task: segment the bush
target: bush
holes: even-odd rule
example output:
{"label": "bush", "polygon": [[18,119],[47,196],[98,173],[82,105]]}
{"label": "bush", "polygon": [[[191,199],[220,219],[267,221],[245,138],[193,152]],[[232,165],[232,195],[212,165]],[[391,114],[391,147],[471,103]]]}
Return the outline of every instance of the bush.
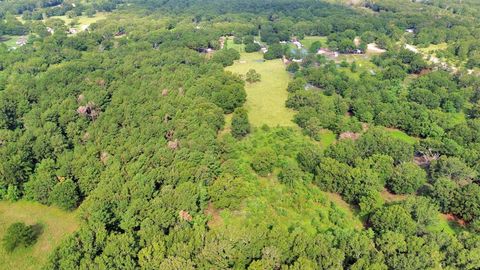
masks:
{"label": "bush", "polygon": [[259,51],[261,48],[262,47],[258,44],[254,43],[249,43],[245,45],[245,52],[250,53]]}
{"label": "bush", "polygon": [[418,190],[426,181],[426,172],[421,168],[413,163],[408,162],[398,165],[396,168],[392,178],[388,181],[387,185],[390,190],[397,194],[409,194],[414,192]]}
{"label": "bush", "polygon": [[273,170],[276,159],[276,155],[274,151],[270,149],[265,149],[258,151],[254,157],[252,162],[251,165],[252,169],[259,175],[264,177],[271,173]]}
{"label": "bush", "polygon": [[278,174],[278,178],[280,182],[288,186],[292,187],[296,181],[302,180],[303,176],[301,169],[300,169],[296,163],[292,161],[288,161],[283,167],[280,173]]}
{"label": "bush", "polygon": [[297,157],[297,161],[302,169],[303,170],[310,173],[314,173],[315,172],[315,168],[320,164],[322,156],[322,152],[319,148],[312,145],[307,147],[305,147],[298,152]]}
{"label": "bush", "polygon": [[318,51],[322,46],[321,42],[320,41],[316,41],[312,43],[309,49],[309,52],[312,53],[316,54]]}
{"label": "bush", "polygon": [[254,37],[252,36],[244,36],[243,39],[243,43],[246,45],[251,44],[255,44],[254,41]]}
{"label": "bush", "polygon": [[300,90],[304,90],[307,83],[307,82],[305,79],[301,78],[296,78],[288,84],[287,92],[294,93]]}
{"label": "bush", "polygon": [[232,119],[232,126],[231,130],[232,136],[233,136],[238,139],[239,138],[243,137],[250,133],[251,128],[250,124],[248,120],[248,115],[246,110],[242,108],[237,108],[234,112]]}
{"label": "bush", "polygon": [[264,59],[269,60],[280,58],[283,56],[285,49],[282,45],[278,44],[274,44],[269,47],[267,52],[264,55]]}
{"label": "bush", "polygon": [[291,73],[296,73],[300,68],[299,64],[295,62],[291,63],[287,66],[287,71]]}
{"label": "bush", "polygon": [[243,42],[242,38],[238,37],[234,37],[233,41],[235,45],[236,44],[242,44]]}
{"label": "bush", "polygon": [[28,226],[24,224],[26,223],[20,222],[16,222],[9,226],[7,230],[3,239],[3,245],[7,252],[12,252],[16,248],[21,246],[26,247],[30,246],[35,243],[37,236],[32,226]]}
{"label": "bush", "polygon": [[252,83],[259,82],[261,79],[261,75],[254,70],[255,69],[250,69],[246,74],[246,81],[250,83]]}

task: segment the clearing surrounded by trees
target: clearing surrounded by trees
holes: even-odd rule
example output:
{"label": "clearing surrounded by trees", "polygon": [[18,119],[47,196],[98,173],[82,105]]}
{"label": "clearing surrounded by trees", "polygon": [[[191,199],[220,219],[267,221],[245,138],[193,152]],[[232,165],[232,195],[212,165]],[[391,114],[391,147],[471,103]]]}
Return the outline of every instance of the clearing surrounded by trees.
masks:
{"label": "clearing surrounded by trees", "polygon": [[29,225],[39,225],[42,231],[33,246],[25,248],[17,248],[12,253],[8,253],[2,248],[0,248],[0,255],[1,269],[23,269],[28,270],[38,269],[39,265],[44,265],[53,249],[58,246],[64,238],[77,230],[80,224],[76,216],[76,212],[66,212],[55,207],[49,206],[45,206],[35,202],[31,202],[21,201],[13,203],[2,201],[0,203],[0,239],[2,239],[5,232],[9,225],[15,222],[23,222]]}
{"label": "clearing surrounded by trees", "polygon": [[247,98],[245,106],[249,113],[249,119],[253,127],[260,127],[265,124],[271,127],[282,126],[294,127],[296,125],[292,122],[294,114],[294,111],[285,107],[285,102],[288,96],[287,88],[290,76],[285,69],[285,66],[280,59],[272,60],[263,60],[263,55],[260,53],[246,53],[242,52],[240,60],[235,61],[234,65],[226,68],[227,70],[244,76],[250,69],[256,70],[261,76],[261,81],[252,84],[246,83],[245,90],[247,94]]}

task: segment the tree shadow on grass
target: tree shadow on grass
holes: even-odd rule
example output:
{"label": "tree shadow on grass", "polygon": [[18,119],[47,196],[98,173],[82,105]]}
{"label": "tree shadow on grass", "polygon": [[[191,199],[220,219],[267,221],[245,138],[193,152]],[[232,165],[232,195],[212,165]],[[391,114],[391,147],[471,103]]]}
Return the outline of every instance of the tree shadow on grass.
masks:
{"label": "tree shadow on grass", "polygon": [[34,240],[32,244],[36,242],[40,236],[44,231],[44,225],[40,223],[37,223],[30,226],[34,233],[33,236],[34,236]]}

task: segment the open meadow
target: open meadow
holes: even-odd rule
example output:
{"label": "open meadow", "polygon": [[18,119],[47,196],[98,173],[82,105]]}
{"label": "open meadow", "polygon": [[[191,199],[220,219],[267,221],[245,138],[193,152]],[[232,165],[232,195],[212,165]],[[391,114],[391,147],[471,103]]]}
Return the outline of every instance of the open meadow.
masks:
{"label": "open meadow", "polygon": [[247,83],[245,88],[247,95],[247,100],[245,106],[249,113],[249,120],[254,127],[259,127],[265,124],[272,127],[279,126],[296,126],[292,121],[295,112],[285,107],[285,102],[288,96],[287,88],[290,76],[286,70],[284,65],[280,59],[264,61],[262,53],[241,53],[241,59],[232,66],[226,68],[226,70],[239,74],[244,75],[251,69],[255,69],[262,76],[261,81],[253,84]]}
{"label": "open meadow", "polygon": [[77,230],[79,223],[74,213],[69,213],[54,207],[45,206],[38,203],[22,201],[11,203],[12,202],[0,201],[0,237],[2,239],[6,230],[13,222],[23,222],[28,225],[39,225],[41,232],[36,242],[33,246],[26,248],[17,248],[11,253],[7,253],[4,248],[0,248],[0,269],[11,269],[20,270],[37,269],[47,261],[49,255],[60,242],[68,235]]}

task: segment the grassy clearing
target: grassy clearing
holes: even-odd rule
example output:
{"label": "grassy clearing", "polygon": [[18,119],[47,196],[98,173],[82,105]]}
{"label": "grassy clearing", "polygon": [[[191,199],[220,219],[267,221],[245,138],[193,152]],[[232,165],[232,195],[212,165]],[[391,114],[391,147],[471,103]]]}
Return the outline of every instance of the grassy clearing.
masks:
{"label": "grassy clearing", "polygon": [[441,43],[439,44],[433,44],[425,48],[419,48],[420,51],[424,53],[434,53],[436,51],[440,50],[444,50],[448,48],[448,44],[446,43]]}
{"label": "grassy clearing", "polygon": [[6,253],[2,246],[0,249],[0,255],[1,269],[39,269],[46,261],[50,252],[69,234],[73,233],[78,228],[79,223],[74,213],[69,213],[53,207],[48,207],[37,203],[22,201],[13,203],[1,201],[0,204],[0,238],[2,238],[9,225],[15,222],[24,222],[29,225],[40,224],[43,226],[43,231],[35,244],[31,247],[17,249],[11,253]]}
{"label": "grassy clearing", "polygon": [[[347,204],[338,196],[327,194],[307,179],[298,179],[293,187],[280,183],[277,178],[281,165],[286,160],[295,160],[298,153],[301,149],[312,147],[312,142],[295,129],[282,127],[267,130],[263,129],[258,129],[249,136],[237,143],[235,147],[236,155],[235,166],[243,172],[246,198],[238,211],[223,210],[219,213],[210,207],[206,210],[213,216],[211,221],[213,229],[239,232],[251,228],[272,226],[291,229],[296,228],[305,231],[314,235],[318,232],[327,230],[337,226],[344,228],[357,229],[362,228],[362,223]],[[256,152],[267,147],[271,148],[278,156],[276,168],[272,174],[267,177],[260,177],[254,173],[250,166]]]}
{"label": "grassy clearing", "polygon": [[21,37],[19,36],[3,35],[0,39],[0,43],[4,44],[9,48],[18,46],[16,44],[16,41]]}
{"label": "grassy clearing", "polygon": [[413,137],[400,130],[396,129],[388,128],[386,129],[392,137],[396,138],[413,145],[414,144],[418,141],[418,138]]}
{"label": "grassy clearing", "polygon": [[384,190],[380,192],[381,197],[383,198],[385,202],[393,202],[402,201],[408,198],[409,195],[396,194],[392,193],[388,190],[385,188]]}
{"label": "grassy clearing", "polygon": [[321,42],[322,46],[326,46],[327,41],[327,37],[323,36],[305,36],[304,39],[300,40],[300,41],[305,48],[309,49],[314,42],[319,41]]}
{"label": "grassy clearing", "polygon": [[357,211],[358,213],[358,209],[353,208],[350,204],[343,200],[343,199],[340,194],[328,192],[324,192],[325,196],[327,197],[329,201],[333,203],[343,211],[346,215],[350,222],[349,224],[353,226],[353,227],[357,229],[361,229],[363,228],[363,224],[356,214]]}
{"label": "grassy clearing", "polygon": [[324,149],[333,144],[336,140],[336,135],[333,131],[326,129],[324,129],[320,131],[320,146]]}
{"label": "grassy clearing", "polygon": [[453,235],[461,232],[465,230],[465,228],[461,227],[456,221],[452,220],[449,219],[448,215],[443,214],[439,214],[438,221],[437,223],[428,227],[427,229],[431,231],[441,232],[445,232]]}
{"label": "grassy clearing", "polygon": [[249,113],[249,119],[253,127],[259,127],[263,125],[267,125],[271,127],[280,126],[296,126],[292,121],[295,112],[285,107],[285,102],[288,96],[287,88],[290,76],[286,70],[284,65],[280,59],[267,61],[263,61],[263,55],[260,53],[242,53],[240,61],[236,61],[234,65],[226,68],[226,70],[239,74],[244,75],[251,69],[255,69],[262,77],[261,81],[253,84],[247,83],[245,89],[247,93],[247,100],[245,106]]}
{"label": "grassy clearing", "polygon": [[220,214],[225,228],[230,228],[255,226],[268,226],[275,223],[275,226],[291,228],[299,228],[313,235],[320,231],[325,231],[333,227],[338,226],[343,228],[362,229],[362,223],[354,214],[349,205],[337,198],[331,198],[314,185],[299,185],[294,188],[290,188],[284,185],[279,184],[277,178],[273,176],[269,178],[258,178],[254,184],[256,187],[252,194],[246,201],[242,210],[236,212],[224,211]]}
{"label": "grassy clearing", "polygon": [[82,27],[87,26],[98,21],[106,18],[108,14],[107,12],[98,12],[92,17],[85,16],[81,16],[71,19],[73,18],[69,18],[66,16],[53,16],[47,19],[60,19],[64,21],[67,26],[71,26],[70,25],[74,20],[78,20],[76,24],[75,24],[73,28],[75,28],[78,30],[82,30]]}
{"label": "grassy clearing", "polygon": [[224,43],[225,48],[231,48],[236,50],[241,53],[245,53],[245,48],[244,50],[245,45],[243,44],[235,44],[233,41],[233,37],[227,37],[229,38],[225,41],[225,45]]}
{"label": "grassy clearing", "polygon": [[338,67],[338,70],[345,72],[346,75],[350,77],[355,79],[359,79],[361,74],[364,72],[370,73],[372,71],[376,73],[380,72],[379,71],[379,68],[374,64],[370,61],[370,56],[366,54],[342,54],[337,58],[336,62],[340,62],[345,61],[351,64],[351,63],[355,62],[357,67],[357,71],[356,72],[352,72],[350,68],[351,67]]}

